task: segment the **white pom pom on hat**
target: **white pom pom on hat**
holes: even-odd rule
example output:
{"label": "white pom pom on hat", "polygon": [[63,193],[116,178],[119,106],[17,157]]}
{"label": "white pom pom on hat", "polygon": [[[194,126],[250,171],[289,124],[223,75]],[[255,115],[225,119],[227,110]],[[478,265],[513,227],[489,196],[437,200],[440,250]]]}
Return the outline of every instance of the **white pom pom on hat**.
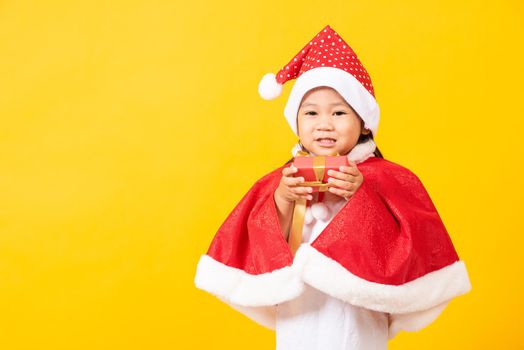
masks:
{"label": "white pom pom on hat", "polygon": [[327,86],[336,90],[357,113],[362,119],[366,127],[376,136],[380,115],[380,110],[375,98],[374,90],[370,76],[352,49],[330,26],[328,24],[283,67],[276,74],[270,73],[265,74],[259,83],[258,91],[261,97],[267,100],[275,99],[281,95],[283,84],[288,81],[296,79],[284,110],[284,114],[293,132],[298,136],[296,121],[297,113],[304,95],[311,89],[321,86]]}
{"label": "white pom pom on hat", "polygon": [[282,92],[282,84],[278,83],[275,77],[275,74],[271,73],[268,73],[264,75],[259,84],[258,90],[261,97],[267,100],[271,100],[276,98],[280,96]]}

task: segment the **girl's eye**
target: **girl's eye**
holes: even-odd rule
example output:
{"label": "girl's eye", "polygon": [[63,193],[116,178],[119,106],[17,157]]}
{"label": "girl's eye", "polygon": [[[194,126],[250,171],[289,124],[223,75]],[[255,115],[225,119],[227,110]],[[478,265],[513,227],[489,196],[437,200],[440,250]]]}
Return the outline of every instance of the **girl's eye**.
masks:
{"label": "girl's eye", "polygon": [[[318,114],[314,111],[309,111],[304,113],[306,115],[315,115]],[[342,115],[347,114],[346,112],[342,111],[338,111],[334,113],[339,116]]]}

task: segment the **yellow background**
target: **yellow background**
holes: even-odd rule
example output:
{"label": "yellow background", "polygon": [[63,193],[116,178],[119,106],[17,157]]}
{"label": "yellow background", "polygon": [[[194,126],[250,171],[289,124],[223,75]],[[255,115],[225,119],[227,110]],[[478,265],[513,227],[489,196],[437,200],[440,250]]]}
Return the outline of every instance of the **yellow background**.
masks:
{"label": "yellow background", "polygon": [[329,24],[352,46],[371,76],[382,113],[376,141],[385,157],[414,171],[425,184],[446,225],[459,255],[466,263],[473,288],[469,294],[454,299],[436,322],[416,334],[403,332],[388,344],[390,349],[522,349],[523,282],[522,165],[523,4],[518,1],[261,1],[11,1],[0,3],[0,349],[273,349],[275,335],[192,285],[196,264],[228,213],[256,180],[289,159],[295,139],[282,114],[292,82],[286,84],[281,98],[269,102],[258,97],[257,86],[264,73],[279,71],[324,25]]}

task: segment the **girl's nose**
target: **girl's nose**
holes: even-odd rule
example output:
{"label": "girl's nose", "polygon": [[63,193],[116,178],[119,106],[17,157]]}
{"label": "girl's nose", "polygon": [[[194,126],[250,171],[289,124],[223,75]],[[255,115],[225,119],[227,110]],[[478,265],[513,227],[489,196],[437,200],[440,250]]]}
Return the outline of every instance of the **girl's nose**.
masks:
{"label": "girl's nose", "polygon": [[333,130],[333,124],[331,119],[329,115],[323,115],[318,119],[318,123],[316,126],[318,130]]}

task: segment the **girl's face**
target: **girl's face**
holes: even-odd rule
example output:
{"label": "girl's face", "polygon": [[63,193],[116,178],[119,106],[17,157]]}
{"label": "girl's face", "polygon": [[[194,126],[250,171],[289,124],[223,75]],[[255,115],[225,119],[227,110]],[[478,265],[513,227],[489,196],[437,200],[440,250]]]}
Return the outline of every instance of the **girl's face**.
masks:
{"label": "girl's face", "polygon": [[357,143],[360,135],[363,130],[363,125],[362,121],[358,115],[334,89],[327,87],[317,87],[307,92],[304,96],[298,111],[297,122],[300,141],[307,150],[318,156],[323,155],[333,155],[337,152],[341,155],[345,155],[350,152]]}

